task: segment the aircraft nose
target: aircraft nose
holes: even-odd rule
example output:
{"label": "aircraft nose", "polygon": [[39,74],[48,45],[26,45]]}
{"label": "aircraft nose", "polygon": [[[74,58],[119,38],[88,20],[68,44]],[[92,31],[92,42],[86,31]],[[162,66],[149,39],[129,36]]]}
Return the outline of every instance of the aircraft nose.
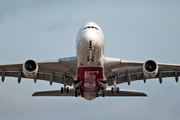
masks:
{"label": "aircraft nose", "polygon": [[99,33],[93,30],[87,30],[87,31],[83,33],[83,39],[89,41],[99,40],[100,36]]}

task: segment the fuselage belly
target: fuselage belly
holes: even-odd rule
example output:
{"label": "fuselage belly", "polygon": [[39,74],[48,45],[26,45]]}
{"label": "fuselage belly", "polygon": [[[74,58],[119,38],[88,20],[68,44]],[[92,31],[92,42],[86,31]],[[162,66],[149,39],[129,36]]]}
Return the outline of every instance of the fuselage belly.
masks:
{"label": "fuselage belly", "polygon": [[76,40],[77,56],[78,57],[77,62],[77,75],[75,81],[77,81],[81,82],[81,90],[83,91],[83,95],[85,99],[91,100],[95,98],[96,98],[97,92],[99,89],[98,82],[100,82],[106,80],[106,79],[104,76],[104,66],[103,62],[104,52],[104,37],[103,33],[101,29],[97,24],[92,22],[88,22],[80,29]]}

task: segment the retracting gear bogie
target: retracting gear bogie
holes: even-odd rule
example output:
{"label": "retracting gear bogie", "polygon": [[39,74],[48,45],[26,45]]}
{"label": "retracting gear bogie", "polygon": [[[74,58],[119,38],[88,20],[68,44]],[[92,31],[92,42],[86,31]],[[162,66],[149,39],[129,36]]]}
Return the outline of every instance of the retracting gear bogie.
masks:
{"label": "retracting gear bogie", "polygon": [[103,96],[101,97],[105,97],[105,90],[101,90],[96,92],[96,97]]}
{"label": "retracting gear bogie", "polygon": [[66,88],[61,87],[61,93],[65,93],[63,92],[69,93],[69,87],[64,87]]}
{"label": "retracting gear bogie", "polygon": [[116,76],[112,76],[114,77],[108,78],[111,79],[114,83],[114,87],[111,87],[111,93],[119,93],[119,87],[116,87],[116,81],[118,77]]}
{"label": "retracting gear bogie", "polygon": [[79,97],[78,96],[84,97],[84,90],[83,92],[82,87],[79,87],[75,89],[75,97]]}
{"label": "retracting gear bogie", "polygon": [[97,81],[98,87],[96,94],[96,97],[103,96],[101,97],[105,97],[105,91],[107,87],[107,83],[102,81]]}
{"label": "retracting gear bogie", "polygon": [[69,87],[66,87],[67,82],[74,79],[72,79],[72,78],[67,76],[63,76],[64,83],[64,87],[61,87],[61,93],[65,93],[63,92],[69,93]]}

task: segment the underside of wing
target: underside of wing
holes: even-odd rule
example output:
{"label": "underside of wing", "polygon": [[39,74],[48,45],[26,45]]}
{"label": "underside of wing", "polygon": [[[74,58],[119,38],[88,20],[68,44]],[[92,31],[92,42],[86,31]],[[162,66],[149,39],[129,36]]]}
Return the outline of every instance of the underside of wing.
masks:
{"label": "underside of wing", "polygon": [[145,83],[147,79],[159,78],[159,82],[162,83],[162,78],[169,77],[175,77],[176,82],[178,82],[178,76],[180,76],[180,65],[176,64],[170,64],[156,63],[155,61],[151,60],[149,60],[145,62],[138,61],[122,60],[123,59],[105,57],[104,60],[105,74],[107,78],[107,81],[109,86],[126,82],[130,85],[131,81],[142,80],[143,80]]}
{"label": "underside of wing", "polygon": [[67,92],[67,90],[62,92],[61,90],[56,90],[46,91],[42,91],[33,93],[32,97],[33,96],[75,96],[75,92],[74,89],[69,89]]}
{"label": "underside of wing", "polygon": [[[75,92],[74,89],[70,89],[70,91],[69,89],[67,93],[67,90],[63,91],[63,92],[60,90],[43,91],[33,93],[32,97],[33,96],[75,96]],[[105,96],[112,96],[110,97],[115,96],[147,96],[146,93],[139,91],[123,90],[119,90],[119,92],[113,92],[112,94],[111,90],[106,90],[105,92]]]}
{"label": "underside of wing", "polygon": [[147,96],[146,93],[139,91],[123,90],[119,90],[118,92],[113,92],[113,94],[111,90],[106,90],[105,92],[105,96],[112,96],[110,97],[115,96]]}
{"label": "underside of wing", "polygon": [[104,62],[105,74],[106,78],[108,78],[113,76],[117,76],[124,75],[127,73],[127,70],[131,70],[132,73],[142,72],[142,68],[143,62],[137,61],[121,60],[123,59],[115,58],[106,57],[104,58]]}
{"label": "underside of wing", "polygon": [[28,60],[24,63],[14,64],[10,64],[0,65],[0,76],[2,76],[1,80],[3,81],[5,80],[5,76],[12,77],[17,77],[18,79],[18,83],[22,82],[21,81],[21,78],[33,78],[35,83],[38,80],[43,80],[48,81],[50,82],[50,86],[53,82],[55,82],[72,86],[73,80],[72,82],[73,78],[76,76],[77,58],[75,57],[69,57],[67,58],[60,58],[60,59],[44,61],[36,62],[32,60]]}

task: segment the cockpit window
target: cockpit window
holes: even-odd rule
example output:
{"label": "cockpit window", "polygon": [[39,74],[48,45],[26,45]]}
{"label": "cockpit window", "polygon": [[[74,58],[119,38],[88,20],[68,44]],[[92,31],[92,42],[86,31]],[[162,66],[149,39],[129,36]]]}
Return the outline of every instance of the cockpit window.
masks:
{"label": "cockpit window", "polygon": [[95,27],[96,31],[97,30],[99,29]]}
{"label": "cockpit window", "polygon": [[82,29],[84,30],[88,28],[92,28],[97,30],[99,29],[93,26],[89,26]]}

